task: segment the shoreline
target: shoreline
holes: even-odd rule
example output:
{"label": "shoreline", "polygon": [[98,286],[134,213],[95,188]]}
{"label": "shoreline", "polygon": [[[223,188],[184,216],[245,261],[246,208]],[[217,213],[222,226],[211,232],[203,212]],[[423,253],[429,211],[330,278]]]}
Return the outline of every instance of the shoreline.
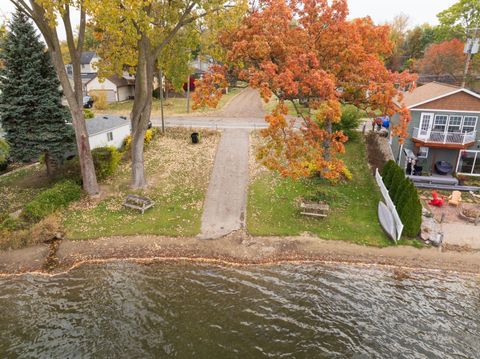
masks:
{"label": "shoreline", "polygon": [[30,273],[49,275],[55,275],[68,272],[85,264],[97,264],[121,261],[147,263],[166,261],[187,261],[239,266],[248,265],[269,265],[285,263],[335,263],[349,265],[372,265],[399,268],[407,270],[434,270],[461,273],[480,274],[480,251],[448,248],[425,248],[421,249],[405,246],[378,248],[359,245],[343,241],[323,240],[316,237],[306,235],[297,237],[251,237],[242,232],[238,232],[219,239],[210,240],[194,238],[178,238],[150,236],[115,237],[81,241],[60,240],[50,243],[27,248],[0,252],[0,276],[12,276]]}

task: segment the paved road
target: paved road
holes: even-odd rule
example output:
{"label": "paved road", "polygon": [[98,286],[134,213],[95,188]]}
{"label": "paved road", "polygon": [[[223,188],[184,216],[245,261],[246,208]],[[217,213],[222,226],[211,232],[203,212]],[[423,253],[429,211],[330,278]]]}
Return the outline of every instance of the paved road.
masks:
{"label": "paved road", "polygon": [[[203,128],[226,129],[236,128],[239,129],[255,129],[268,127],[264,119],[265,115],[261,98],[256,90],[250,88],[246,88],[237,95],[232,98],[221,110],[211,112],[206,115],[195,114],[179,116],[173,116],[165,118],[165,123],[166,127],[180,127]],[[161,118],[152,118],[153,125],[157,127],[161,127]]]}
{"label": "paved road", "polygon": [[217,151],[214,166],[209,185],[204,206],[202,221],[200,238],[207,239],[212,239],[219,238],[244,227],[249,168],[249,131],[240,129],[228,129],[223,132]]}
{"label": "paved road", "polygon": [[263,103],[260,96],[258,91],[248,87],[241,92],[230,100],[221,110],[213,112],[211,117],[232,118],[258,118],[263,119],[265,115],[265,112],[263,108]]}
{"label": "paved road", "polygon": [[[212,117],[170,117],[165,119],[165,123],[166,127],[177,127],[200,128],[226,129],[230,129],[234,128],[239,129],[247,129],[251,130],[268,127],[267,123],[265,122],[263,118],[230,118]],[[156,127],[161,127],[161,118],[152,118],[152,124]]]}

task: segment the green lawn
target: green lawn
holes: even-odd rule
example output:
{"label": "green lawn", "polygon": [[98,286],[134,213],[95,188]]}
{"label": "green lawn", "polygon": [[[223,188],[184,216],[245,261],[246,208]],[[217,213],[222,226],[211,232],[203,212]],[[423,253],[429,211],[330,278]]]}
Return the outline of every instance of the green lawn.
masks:
{"label": "green lawn", "polygon": [[[247,228],[252,235],[265,236],[276,235],[280,236],[299,235],[304,232],[310,232],[324,239],[344,240],[360,244],[384,247],[393,244],[382,231],[377,219],[377,206],[381,195],[368,168],[364,143],[361,139],[347,144],[347,152],[344,159],[353,176],[353,181],[332,186],[321,179],[306,179],[299,181],[281,178],[277,175],[267,172],[262,173],[251,185],[248,197]],[[332,209],[327,219],[307,218],[299,214],[296,202],[300,197],[318,196],[326,200]]]}
{"label": "green lawn", "polygon": [[161,136],[150,145],[145,154],[145,164],[149,188],[141,193],[156,202],[154,208],[147,210],[143,216],[137,211],[124,208],[122,204],[126,196],[132,192],[129,187],[130,163],[123,163],[115,176],[101,187],[105,197],[97,203],[91,204],[86,200],[71,207],[63,214],[63,224],[69,239],[87,239],[110,236],[118,236],[142,234],[149,234],[171,236],[194,236],[200,232],[202,208],[219,135],[212,132],[201,132],[201,144],[192,146],[189,142],[189,131],[170,129],[165,136]]}
{"label": "green lawn", "polygon": [[[164,101],[164,114],[167,116],[178,114],[187,114],[187,99],[183,97],[181,98],[169,98]],[[109,104],[107,110],[101,110],[93,109],[94,113],[104,114],[110,114],[114,113],[127,115],[131,112],[133,104],[133,100],[127,100],[129,101],[116,102]],[[222,97],[216,109],[209,108],[205,109],[191,110],[194,101],[190,100],[190,113],[208,113],[220,109],[232,98],[243,90],[243,88],[230,88],[228,93]],[[156,99],[153,99],[152,110],[152,115],[159,116],[161,112],[160,105],[160,100]]]}

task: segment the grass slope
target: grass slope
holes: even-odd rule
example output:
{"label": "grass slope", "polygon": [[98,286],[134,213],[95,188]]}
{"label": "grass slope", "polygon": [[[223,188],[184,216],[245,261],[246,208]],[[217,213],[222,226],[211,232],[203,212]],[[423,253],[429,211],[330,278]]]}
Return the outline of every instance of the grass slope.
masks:
{"label": "grass slope", "polygon": [[[381,195],[376,186],[367,164],[365,146],[361,139],[348,143],[344,159],[353,176],[353,180],[333,186],[319,179],[306,179],[299,181],[281,178],[277,175],[265,171],[251,184],[248,197],[247,228],[252,235],[267,236],[276,235],[280,236],[299,235],[303,232],[311,232],[325,239],[352,241],[353,243],[384,247],[393,244],[382,231],[377,219],[377,205]],[[327,219],[308,218],[300,215],[296,202],[300,197],[318,196],[326,200],[332,209]]]}
{"label": "grass slope", "polygon": [[150,198],[156,202],[156,206],[146,211],[143,216],[137,211],[126,209],[122,206],[123,201],[128,194],[133,192],[129,189],[130,162],[124,163],[114,176],[102,189],[105,194],[105,198],[96,203],[90,203],[88,199],[74,206],[64,213],[63,223],[69,239],[86,239],[110,236],[117,236],[143,234],[150,234],[172,236],[194,236],[200,232],[202,208],[219,136],[215,133],[203,132],[201,143],[197,146],[189,143],[189,131],[170,129],[165,137],[160,137],[149,146],[145,155],[145,164],[149,188],[144,191],[136,192]]}

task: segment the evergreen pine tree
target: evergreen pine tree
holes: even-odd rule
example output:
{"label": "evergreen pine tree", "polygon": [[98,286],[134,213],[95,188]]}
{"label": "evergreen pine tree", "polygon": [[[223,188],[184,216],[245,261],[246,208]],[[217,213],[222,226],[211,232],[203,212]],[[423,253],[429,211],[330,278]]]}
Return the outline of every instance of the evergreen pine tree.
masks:
{"label": "evergreen pine tree", "polygon": [[391,181],[389,191],[390,196],[392,200],[393,201],[399,189],[401,184],[405,178],[405,175],[403,170],[397,165],[396,165],[393,172],[394,172],[392,178],[391,176]]}
{"label": "evergreen pine tree", "polygon": [[385,178],[392,169],[396,164],[395,161],[391,160],[389,160],[385,165],[382,170],[381,173],[382,178],[386,179]]}
{"label": "evergreen pine tree", "polygon": [[395,194],[395,196],[392,200],[396,206],[398,204],[400,199],[404,193],[404,192],[408,190],[409,184],[411,182],[409,178],[408,177],[404,177],[404,178],[401,182]]}
{"label": "evergreen pine tree", "polygon": [[415,238],[418,234],[420,232],[422,219],[422,206],[419,198],[417,192],[414,196],[413,193],[407,200],[404,206],[400,215],[401,220],[404,225],[403,235],[411,238]]}
{"label": "evergreen pine tree", "polygon": [[386,172],[385,177],[383,178],[385,186],[390,190],[394,175],[397,173],[397,169],[401,168],[395,163],[392,163],[390,167]]}
{"label": "evergreen pine tree", "polygon": [[26,162],[39,159],[44,154],[47,165],[47,173],[51,173],[49,164],[53,163],[61,163],[65,153],[74,150],[74,135],[73,128],[65,122],[70,121],[70,113],[61,103],[62,94],[60,90],[60,85],[49,55],[31,23],[23,13],[17,11],[10,24],[10,29],[2,44],[0,58],[4,65],[0,72],[0,114],[3,128],[6,133],[5,137],[10,145],[11,156],[15,161]]}
{"label": "evergreen pine tree", "polygon": [[413,196],[418,196],[417,190],[416,189],[414,185],[411,181],[408,181],[407,186],[402,192],[395,204],[398,213],[401,214],[409,198]]}

